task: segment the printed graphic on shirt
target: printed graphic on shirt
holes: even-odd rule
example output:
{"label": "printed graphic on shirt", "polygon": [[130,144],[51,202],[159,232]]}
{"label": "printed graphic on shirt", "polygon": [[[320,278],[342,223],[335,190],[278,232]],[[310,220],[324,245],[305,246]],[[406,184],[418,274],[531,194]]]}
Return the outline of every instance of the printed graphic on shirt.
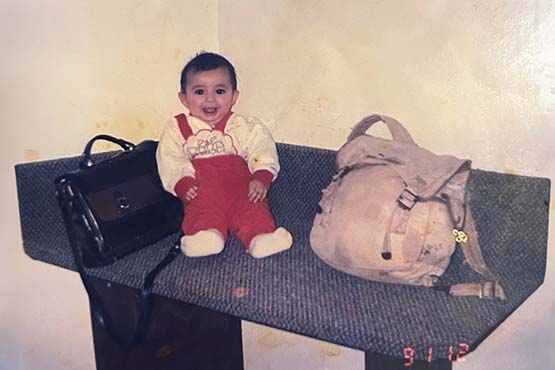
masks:
{"label": "printed graphic on shirt", "polygon": [[198,158],[208,158],[222,155],[237,154],[237,150],[233,144],[233,139],[229,135],[217,130],[200,130],[194,135],[188,138],[185,144],[185,149],[191,161],[192,160]]}

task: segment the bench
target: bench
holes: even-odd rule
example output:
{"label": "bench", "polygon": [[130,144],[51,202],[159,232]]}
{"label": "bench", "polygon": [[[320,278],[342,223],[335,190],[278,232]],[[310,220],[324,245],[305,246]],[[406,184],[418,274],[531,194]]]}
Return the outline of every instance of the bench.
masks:
{"label": "bench", "polygon": [[[334,270],[318,258],[310,248],[309,234],[323,189],[327,186],[335,172],[335,151],[287,144],[277,144],[282,169],[268,196],[278,225],[285,226],[294,236],[294,244],[290,250],[265,259],[255,259],[245,253],[237,239],[231,238],[220,255],[196,259],[180,256],[155,280],[154,291],[158,299],[153,326],[166,325],[164,330],[151,328],[153,335],[166,336],[172,326],[186,330],[193,343],[201,343],[208,336],[206,348],[189,350],[202,357],[194,361],[175,349],[159,357],[160,348],[143,348],[133,354],[142,364],[170,357],[176,362],[196,361],[195,369],[210,359],[209,348],[216,337],[224,341],[217,353],[228,347],[227,360],[217,368],[241,369],[242,365],[240,319],[364,351],[366,368],[402,369],[410,364],[421,369],[450,369],[452,361],[474,349],[543,283],[545,277],[550,183],[548,179],[504,174],[472,169],[468,187],[483,254],[489,268],[501,278],[507,297],[506,301],[450,296],[430,288],[371,282]],[[77,167],[78,157],[17,164],[16,174],[24,250],[31,258],[68,269],[75,270],[69,243],[54,193],[54,178]],[[171,236],[109,266],[87,270],[112,300],[129,295],[132,302],[135,290],[141,286],[147,272],[161,260],[177,237]],[[441,281],[448,283],[480,281],[480,277],[463,262],[462,252],[458,249]],[[98,369],[111,368],[110,359],[118,356],[103,343],[101,329],[94,326],[94,337]],[[189,324],[154,323],[166,320],[188,320]],[[213,335],[207,328],[215,327]],[[125,304],[122,313],[131,306]],[[165,308],[166,314],[156,312]]]}

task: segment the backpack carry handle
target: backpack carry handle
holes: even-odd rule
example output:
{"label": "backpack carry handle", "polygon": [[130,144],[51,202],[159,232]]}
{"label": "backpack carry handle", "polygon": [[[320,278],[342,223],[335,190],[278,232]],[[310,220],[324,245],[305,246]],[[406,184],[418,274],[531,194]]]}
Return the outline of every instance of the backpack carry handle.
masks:
{"label": "backpack carry handle", "polygon": [[390,117],[382,115],[372,115],[363,119],[355,125],[347,139],[347,143],[353,140],[357,137],[365,134],[368,129],[376,123],[381,121],[385,123],[389,130],[391,134],[394,141],[402,142],[416,146],[417,145],[410,134],[401,123],[394,119]]}

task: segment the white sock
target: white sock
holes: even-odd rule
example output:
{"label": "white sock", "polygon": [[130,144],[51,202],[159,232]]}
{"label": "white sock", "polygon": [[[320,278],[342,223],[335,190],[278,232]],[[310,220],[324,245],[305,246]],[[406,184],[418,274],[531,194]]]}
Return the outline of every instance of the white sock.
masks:
{"label": "white sock", "polygon": [[252,239],[248,250],[251,255],[256,258],[261,258],[269,256],[288,249],[290,248],[293,241],[291,235],[285,228],[281,227],[271,233],[261,234]]}
{"label": "white sock", "polygon": [[200,231],[192,235],[186,235],[181,238],[181,248],[185,255],[192,257],[201,257],[220,253],[224,248],[225,240],[219,231],[215,229],[209,229]]}

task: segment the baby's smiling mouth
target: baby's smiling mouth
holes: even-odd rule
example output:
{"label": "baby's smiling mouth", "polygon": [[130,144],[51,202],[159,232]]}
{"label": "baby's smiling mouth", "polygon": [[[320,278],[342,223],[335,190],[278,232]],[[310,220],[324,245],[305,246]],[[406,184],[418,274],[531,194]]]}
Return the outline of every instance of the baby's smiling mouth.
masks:
{"label": "baby's smiling mouth", "polygon": [[217,108],[203,108],[204,113],[209,114],[213,114],[217,112]]}

